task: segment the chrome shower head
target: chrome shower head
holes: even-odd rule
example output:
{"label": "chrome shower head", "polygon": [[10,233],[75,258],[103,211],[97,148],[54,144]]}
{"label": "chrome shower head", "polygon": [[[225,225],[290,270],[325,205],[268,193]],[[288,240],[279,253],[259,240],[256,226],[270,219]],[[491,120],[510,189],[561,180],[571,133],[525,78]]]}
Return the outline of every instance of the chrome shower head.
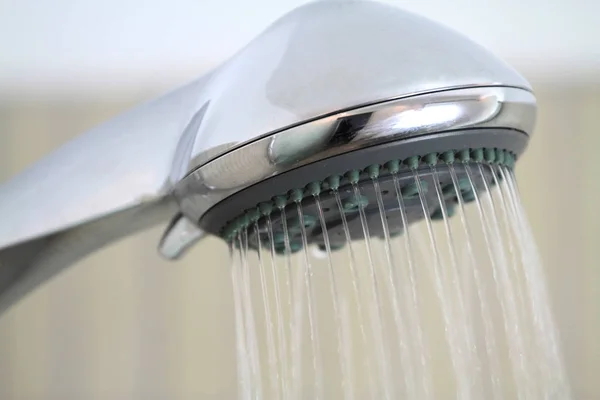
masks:
{"label": "chrome shower head", "polygon": [[[341,192],[376,173],[386,186],[396,175],[407,192],[410,172],[430,163],[474,160],[512,164],[525,148],[535,122],[535,100],[529,85],[519,74],[465,37],[422,17],[370,1],[315,2],[296,9],[279,20],[227,62],[195,82],[121,116],[81,136],[0,187],[0,310],[80,257],[118,238],[172,217],[159,249],[167,258],[175,258],[207,232],[230,239],[239,227],[269,211],[299,201],[309,208],[311,193],[323,191],[324,200],[333,188]],[[346,199],[349,210],[363,205],[350,193]],[[442,174],[442,185],[450,178]],[[448,201],[456,195],[450,191]]]}

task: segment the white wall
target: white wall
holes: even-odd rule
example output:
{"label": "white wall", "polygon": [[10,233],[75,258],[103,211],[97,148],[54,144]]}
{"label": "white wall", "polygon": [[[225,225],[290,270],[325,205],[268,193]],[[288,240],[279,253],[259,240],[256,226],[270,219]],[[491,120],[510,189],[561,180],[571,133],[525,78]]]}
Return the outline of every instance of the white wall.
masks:
{"label": "white wall", "polygon": [[[166,86],[176,85],[192,79],[229,56],[281,15],[308,0],[169,0],[107,0],[99,1],[65,0],[44,1],[34,0],[3,0],[0,5],[0,91],[20,92],[26,88],[33,92],[51,91],[110,91],[126,87],[135,88],[148,84]],[[384,0],[390,3],[439,21],[460,31],[486,46],[518,68],[532,80],[574,81],[600,70],[600,26],[597,22],[600,14],[600,2],[591,0],[507,0],[500,2],[473,0]]]}

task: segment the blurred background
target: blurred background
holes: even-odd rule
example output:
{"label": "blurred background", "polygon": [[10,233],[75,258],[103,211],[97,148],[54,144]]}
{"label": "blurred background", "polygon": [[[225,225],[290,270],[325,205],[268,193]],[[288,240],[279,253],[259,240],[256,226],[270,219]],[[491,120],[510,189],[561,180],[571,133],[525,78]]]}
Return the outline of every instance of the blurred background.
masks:
{"label": "blurred background", "polygon": [[[114,244],[96,253],[43,286],[0,318],[0,399],[231,399],[236,389],[233,310],[226,248],[216,240],[208,239],[175,264],[161,260],[155,250],[164,225]],[[168,2],[131,0],[37,2],[33,0],[2,0],[0,10],[0,183],[74,136],[127,109],[190,80],[222,62],[282,14],[306,1],[298,0],[215,1],[172,0]],[[600,3],[583,0],[574,1],[508,0],[492,5],[477,0],[387,1],[429,17],[461,31],[508,61],[532,81],[539,101],[539,123],[529,150],[517,168],[521,190],[546,266],[547,277],[568,370],[577,400],[600,398],[600,340],[600,216],[597,205],[600,197],[598,150],[600,146],[600,34],[597,19]]]}

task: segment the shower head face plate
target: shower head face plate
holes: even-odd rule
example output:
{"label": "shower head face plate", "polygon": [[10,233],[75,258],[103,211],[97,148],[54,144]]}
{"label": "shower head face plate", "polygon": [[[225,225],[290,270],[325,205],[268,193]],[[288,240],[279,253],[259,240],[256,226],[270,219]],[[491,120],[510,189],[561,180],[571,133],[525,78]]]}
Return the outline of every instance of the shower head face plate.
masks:
{"label": "shower head face plate", "polygon": [[[373,180],[377,180],[392,234],[401,232],[404,228],[396,190],[402,194],[408,224],[423,218],[424,212],[415,177],[419,180],[422,194],[434,217],[439,211],[438,190],[450,215],[456,203],[458,195],[454,189],[453,177],[458,183],[463,201],[469,201],[488,184],[492,186],[494,179],[489,166],[502,165],[512,168],[517,156],[522,153],[528,141],[527,135],[518,131],[502,129],[475,129],[454,131],[430,135],[368,147],[312,163],[278,175],[255,184],[224,200],[208,211],[199,222],[202,229],[228,240],[233,240],[239,232],[258,223],[259,236],[250,229],[249,246],[257,246],[259,241],[267,240],[268,229],[267,216],[271,221],[277,251],[283,251],[284,229],[281,209],[285,207],[286,223],[289,230],[292,249],[299,249],[300,224],[305,223],[308,243],[323,244],[323,229],[316,203],[316,195],[322,207],[326,228],[333,247],[341,246],[346,240],[336,196],[337,191],[353,239],[363,237],[359,208],[363,208],[372,236],[383,236],[383,225],[379,222],[380,212]],[[483,174],[467,174],[467,170],[477,169],[483,165]],[[300,205],[304,216],[298,215],[297,205]]]}
{"label": "shower head face plate", "polygon": [[[361,173],[353,171],[343,177],[331,177],[322,182],[313,182],[301,190],[292,190],[285,196],[280,196],[267,203],[262,203],[228,222],[220,232],[221,236],[228,241],[235,243],[242,231],[248,232],[248,246],[255,249],[273,243],[276,253],[295,252],[303,248],[303,230],[307,244],[315,244],[325,250],[325,235],[328,239],[332,250],[342,248],[349,240],[361,240],[367,234],[371,237],[385,238],[386,229],[391,237],[402,234],[406,228],[405,223],[409,225],[425,218],[425,209],[433,220],[452,217],[460,200],[468,204],[484,192],[485,188],[496,185],[500,176],[491,171],[499,165],[511,167],[514,162],[514,155],[503,150],[487,149],[462,152],[468,159],[447,164],[437,159],[436,164],[424,165],[414,169],[394,161],[382,167],[374,165]],[[438,157],[454,158],[454,153],[448,152]],[[473,161],[477,153],[482,155],[481,161]],[[485,159],[483,153],[491,154],[491,158]],[[382,214],[387,222],[383,225]],[[430,160],[436,155],[431,154]],[[503,162],[497,161],[498,156]]]}

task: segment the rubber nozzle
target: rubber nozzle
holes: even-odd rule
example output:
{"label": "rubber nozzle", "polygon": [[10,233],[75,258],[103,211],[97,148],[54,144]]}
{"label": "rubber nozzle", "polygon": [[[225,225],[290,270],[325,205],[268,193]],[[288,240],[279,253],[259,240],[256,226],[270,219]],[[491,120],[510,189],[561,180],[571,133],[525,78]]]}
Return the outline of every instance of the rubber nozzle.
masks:
{"label": "rubber nozzle", "polygon": [[379,177],[380,171],[380,166],[376,164],[372,165],[371,165],[365,169],[370,179],[376,179]]}
{"label": "rubber nozzle", "polygon": [[319,196],[319,195],[321,191],[321,186],[319,182],[310,182],[306,187],[306,192],[308,195],[315,196]]}
{"label": "rubber nozzle", "polygon": [[395,174],[399,172],[400,168],[400,161],[398,160],[393,160],[386,163],[385,166],[391,174]]}
{"label": "rubber nozzle", "polygon": [[263,202],[258,205],[259,210],[262,215],[266,216],[271,214],[273,210],[273,206],[272,203],[268,202]]}
{"label": "rubber nozzle", "polygon": [[438,160],[438,154],[436,153],[430,153],[426,155],[421,159],[429,166],[434,166],[437,164]]}
{"label": "rubber nozzle", "polygon": [[412,156],[405,160],[405,162],[408,167],[409,168],[413,170],[417,169],[419,165],[419,157],[417,156]]}
{"label": "rubber nozzle", "polygon": [[331,190],[336,190],[338,189],[340,185],[341,177],[337,175],[333,175],[335,176],[331,176],[326,179],[326,182]]}
{"label": "rubber nozzle", "polygon": [[353,185],[358,183],[360,179],[360,171],[356,170],[354,170],[347,173],[346,176],[350,183],[353,184]]}
{"label": "rubber nozzle", "polygon": [[304,197],[303,192],[302,190],[298,189],[294,189],[289,192],[289,194],[290,200],[297,203],[302,201],[303,197]]}

